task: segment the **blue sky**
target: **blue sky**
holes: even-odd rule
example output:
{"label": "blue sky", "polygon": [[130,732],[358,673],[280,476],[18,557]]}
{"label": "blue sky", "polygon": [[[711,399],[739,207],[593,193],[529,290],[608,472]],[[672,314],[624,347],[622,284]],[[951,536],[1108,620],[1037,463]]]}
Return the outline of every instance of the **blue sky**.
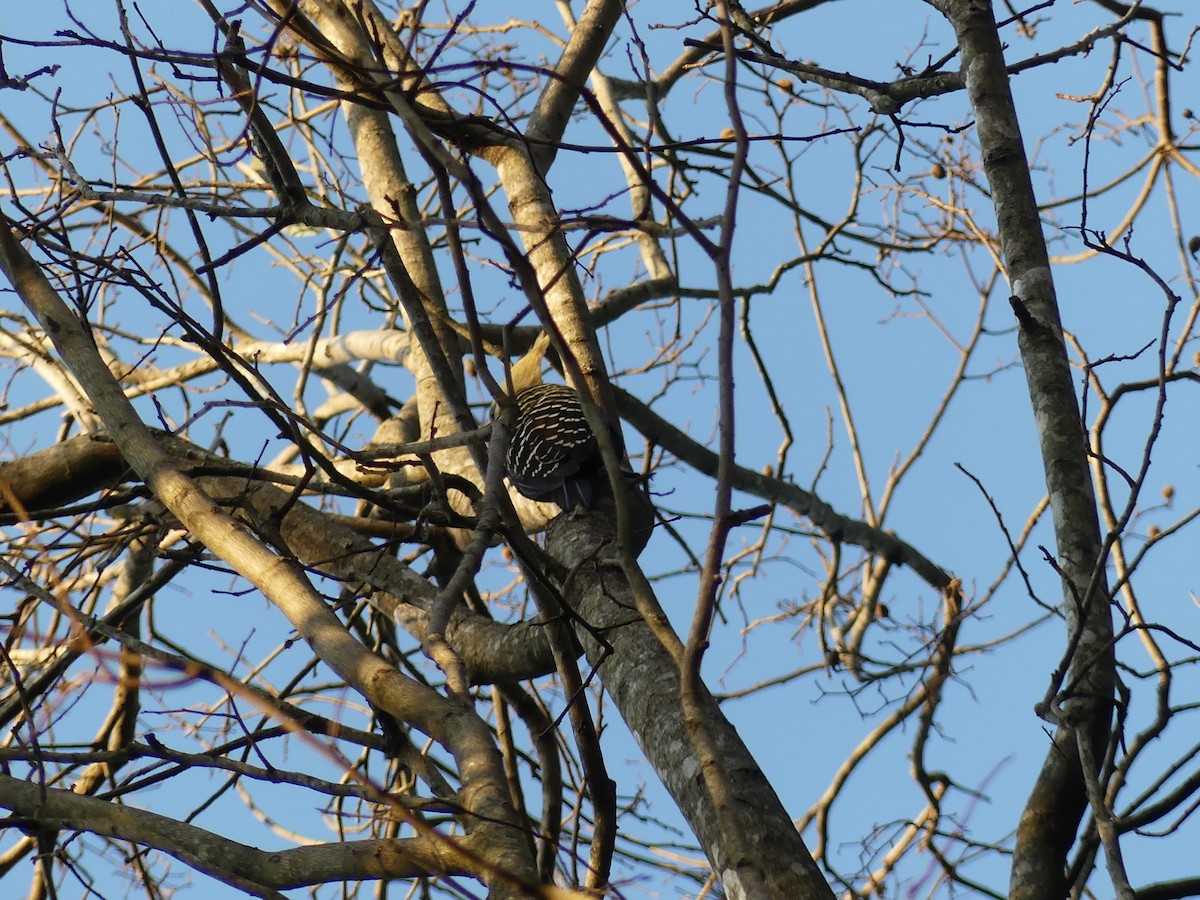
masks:
{"label": "blue sky", "polygon": [[[990,277],[991,260],[976,247],[958,244],[879,263],[896,288],[919,285],[923,302],[887,291],[870,271],[824,259],[815,266],[816,287],[861,440],[863,465],[877,502],[889,470],[914,447],[949,382],[980,305],[977,283]],[[993,287],[978,349],[937,433],[898,488],[884,524],[963,580],[968,599],[981,599],[1006,562],[1006,544],[982,495],[956,464],[980,479],[1013,533],[1019,531],[1045,491],[1005,284]],[[1062,649],[1062,625],[1051,621],[1012,641],[959,658],[929,759],[985,798],[955,792],[947,804],[979,840],[1006,842],[1048,745],[1044,725],[1033,713]],[[796,435],[787,471],[845,515],[862,516],[862,497],[831,375],[825,362],[802,266],[753,301],[748,321]],[[913,681],[864,688],[836,670],[799,680],[724,706],[796,817],[820,795],[841,761]],[[819,563],[806,536],[774,534],[768,543],[771,560],[730,595],[704,671],[715,692],[731,692],[820,660],[816,636],[787,621],[747,630],[747,625],[819,594]],[[879,79],[896,77],[895,61],[939,56],[952,48],[952,35],[927,5],[864,1],[826,5],[777,28],[772,39],[787,56]],[[995,221],[983,183],[930,179],[928,147],[948,160],[973,151],[971,132],[947,133],[970,120],[964,96],[948,96],[904,109],[907,138],[897,172],[888,122],[867,164],[861,216],[882,224],[937,220],[936,203],[919,204],[915,191],[962,204],[984,231]],[[681,374],[654,407],[699,440],[710,441],[715,429],[715,323],[708,300],[685,297],[677,308],[634,313],[603,337],[616,373],[642,366],[670,330],[697,334],[679,368],[620,375],[621,385],[646,396]],[[1054,268],[1064,325],[1092,359],[1129,356],[1159,337],[1165,301],[1153,283],[1129,264],[1098,258]],[[1091,55],[1022,74],[1012,81],[1042,202],[1079,192],[1085,143],[1077,138],[1089,106],[1074,99],[1096,90],[1110,47],[1103,43]],[[167,632],[194,640],[211,659],[251,658],[278,644],[288,626],[260,597],[221,594],[240,585],[220,577],[172,587],[156,600],[155,621]],[[849,783],[832,819],[829,850],[842,873],[857,872],[861,837],[918,812],[922,799],[908,772],[913,723],[891,735]],[[1134,531],[1165,526],[1200,503],[1195,457],[1196,398],[1173,389]],[[256,254],[226,271],[221,281],[241,323],[266,340],[291,324],[298,280],[282,261]],[[1187,529],[1152,552],[1135,583],[1151,617],[1183,634],[1196,634],[1194,531]],[[782,208],[746,192],[739,214],[733,269],[737,285],[758,285],[800,252],[793,219]],[[784,145],[796,160],[796,192],[805,207],[833,221],[846,212],[852,175],[851,135]],[[550,177],[560,206],[629,215],[612,155],[563,151]],[[747,347],[738,344],[738,462],[754,470],[774,463],[782,435]],[[1194,293],[1171,228],[1171,210],[1159,188],[1136,223],[1128,248],[1165,276],[1184,302],[1172,325],[1177,336]],[[891,612],[871,647],[892,659],[913,648],[939,597],[907,570],[890,574],[883,597]],[[63,68],[40,87],[62,87],[65,105],[83,107],[130,83],[128,68],[112,55],[72,49],[55,56]],[[700,78],[676,86],[665,115],[676,140],[714,137],[726,123],[720,84]],[[1010,575],[983,611],[964,626],[959,644],[984,647],[1040,616],[1021,579]],[[660,533],[642,558],[666,609],[685,630],[695,601],[696,579],[675,543]],[[681,821],[610,707],[605,707],[605,748],[624,794],[643,787],[657,816],[678,827]],[[1169,839],[1129,838],[1125,858],[1135,885],[1194,873],[1186,826]],[[1096,5],[1059,2],[1029,41],[1007,30],[1010,61],[1047,50],[1109,20]],[[1144,394],[1123,401],[1105,435],[1105,450],[1121,467],[1137,469],[1154,399]],[[811,92],[787,108],[785,134],[806,138],[832,128],[876,124],[860,102],[823,110]],[[712,483],[675,467],[664,467],[653,482],[663,507],[685,516],[712,508]],[[1148,131],[1131,129],[1092,147],[1090,183],[1105,183],[1149,152]],[[487,312],[502,322],[524,303],[492,266],[496,249],[482,242],[472,280]],[[1125,80],[1101,121],[1110,126],[1145,113],[1146,62],[1127,51],[1119,74]],[[232,791],[198,821],[263,846],[288,844],[255,825]],[[112,173],[103,138],[116,125],[104,114],[75,138],[71,158],[87,176],[100,181]],[[639,276],[637,253],[629,248],[606,255],[584,281],[596,297]],[[767,132],[786,98],[776,87],[758,93],[747,69],[742,105],[751,134]],[[1080,205],[1068,202],[1045,216],[1052,255],[1079,254]],[[702,29],[650,29],[635,6],[640,35],[659,71]],[[1043,520],[1021,558],[1042,601],[1058,601],[1058,579],[1036,549],[1053,541]],[[31,96],[4,92],[5,111],[35,143],[50,130],[46,106]],[[1138,175],[1091,202],[1091,226],[1113,228],[1142,186]],[[199,10],[181,5],[181,19],[154,23],[165,41],[209,47],[208,28]],[[689,241],[675,244],[683,288],[712,289],[713,267]],[[47,445],[59,424],[53,414],[13,426],[7,438],[12,453]],[[29,37],[49,34],[55,5],[5,16],[0,33]],[[1108,386],[1154,376],[1154,347],[1135,360],[1113,361],[1100,370]],[[725,199],[720,179],[700,177],[686,209],[695,218],[717,215]],[[151,168],[156,159],[138,122],[126,112],[120,120],[122,154]],[[261,422],[226,434],[236,455],[253,460],[273,438]],[[133,331],[153,330],[154,315],[136,298],[122,298],[108,315]],[[630,79],[628,31],[623,26],[604,67],[609,75]],[[1002,892],[1006,883],[1004,860],[992,857],[963,871]],[[1184,721],[1151,751],[1166,764],[1192,744]],[[1175,187],[1185,222],[1195,220],[1197,180],[1177,169]],[[761,141],[750,149],[756,171],[785,174],[776,144]],[[5,46],[5,63],[13,73],[44,65],[46,54]],[[1177,673],[1175,702],[1194,702],[1200,687],[1192,664]],[[1197,98],[1197,75],[1185,69],[1174,84],[1177,111]],[[901,890],[928,890],[924,857],[903,868]],[[583,117],[568,130],[567,142],[601,145],[604,136]],[[412,385],[403,369],[375,370],[393,396],[404,397]],[[381,327],[378,314],[347,304],[344,327]],[[1150,667],[1133,637],[1121,643],[1121,660],[1140,673]],[[523,30],[519,49],[528,63],[555,50]],[[9,396],[12,405],[43,395],[45,388],[24,375]],[[1131,712],[1131,734],[1152,712],[1151,697],[1139,686]],[[279,800],[279,817],[300,816],[308,834],[324,839],[319,821]],[[280,679],[307,657],[299,645],[286,652],[270,673]],[[484,571],[485,586],[508,581],[508,566],[496,556]],[[699,549],[707,524],[684,517],[676,525]],[[164,709],[191,703],[189,689],[173,686],[161,695]],[[194,804],[191,796],[151,794],[164,811]],[[731,554],[760,537],[752,524],[734,534]],[[871,264],[873,253],[845,239],[846,257]],[[188,349],[159,348],[156,364],[191,356]],[[1122,796],[1133,796],[1159,768],[1150,764]],[[1167,484],[1175,489],[1174,509],[1153,510]],[[197,441],[219,422],[216,410],[197,422]],[[1187,18],[1169,22],[1172,45],[1183,42]],[[216,253],[239,242],[212,226]],[[807,525],[781,510],[777,522],[803,532]],[[283,765],[303,766],[308,752],[297,746]],[[205,896],[222,897],[222,888],[197,876]],[[296,239],[302,247],[329,247],[324,236]],[[558,30],[555,11],[547,4],[536,13]],[[88,739],[97,722],[80,720],[80,738]],[[365,442],[370,430],[364,420],[350,434]],[[87,13],[111,28],[108,8]],[[177,406],[166,411],[178,425],[189,413]],[[176,123],[181,157],[186,123]],[[1180,0],[1159,7],[1191,12]]]}

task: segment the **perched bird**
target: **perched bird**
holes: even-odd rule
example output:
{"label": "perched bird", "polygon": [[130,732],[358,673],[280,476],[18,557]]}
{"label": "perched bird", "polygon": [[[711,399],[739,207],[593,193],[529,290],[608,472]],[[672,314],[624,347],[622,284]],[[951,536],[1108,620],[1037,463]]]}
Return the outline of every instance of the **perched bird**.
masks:
{"label": "perched bird", "polygon": [[517,414],[506,456],[506,471],[513,486],[524,496],[536,501],[552,501],[568,512],[576,508],[590,509],[594,500],[596,485],[606,477],[598,442],[586,418],[579,396],[567,385],[543,383],[542,366],[550,337],[543,331],[528,352],[512,367],[511,375]]}

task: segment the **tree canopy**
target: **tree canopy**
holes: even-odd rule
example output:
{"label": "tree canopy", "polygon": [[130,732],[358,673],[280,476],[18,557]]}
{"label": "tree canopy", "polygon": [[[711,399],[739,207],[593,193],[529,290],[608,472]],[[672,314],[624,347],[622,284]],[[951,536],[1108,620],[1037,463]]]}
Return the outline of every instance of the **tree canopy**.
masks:
{"label": "tree canopy", "polygon": [[[790,0],[754,9],[726,0],[688,5],[561,0],[528,8],[319,0],[137,4],[114,2],[16,8],[0,22],[0,204],[3,598],[0,878],[35,897],[165,895],[539,897],[585,896],[1155,898],[1200,896],[1191,847],[1200,788],[1193,720],[1200,708],[1194,544],[1200,492],[1194,449],[1200,338],[1197,125],[1186,99],[1195,14],[1187,3]],[[574,389],[605,467],[592,508],[567,511],[514,490],[504,466],[517,417],[512,366],[543,334],[550,340],[545,379]]]}

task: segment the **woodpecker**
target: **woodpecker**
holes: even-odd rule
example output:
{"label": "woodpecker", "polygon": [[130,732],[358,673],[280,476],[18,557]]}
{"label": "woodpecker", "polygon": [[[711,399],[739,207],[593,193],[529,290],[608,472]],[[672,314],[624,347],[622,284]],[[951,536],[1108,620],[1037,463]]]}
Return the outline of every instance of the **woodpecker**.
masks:
{"label": "woodpecker", "polygon": [[506,456],[506,471],[513,486],[524,496],[536,501],[552,501],[568,512],[576,508],[591,509],[597,480],[606,477],[597,439],[587,421],[580,399],[574,390],[566,385],[542,383],[542,363],[550,338],[543,331],[532,347],[510,370],[517,414]]}

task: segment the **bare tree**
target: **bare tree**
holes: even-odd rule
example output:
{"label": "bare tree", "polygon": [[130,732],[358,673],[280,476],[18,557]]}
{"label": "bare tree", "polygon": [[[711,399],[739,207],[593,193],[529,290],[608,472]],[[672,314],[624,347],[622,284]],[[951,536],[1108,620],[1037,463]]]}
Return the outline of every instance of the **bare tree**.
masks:
{"label": "bare tree", "polygon": [[[1200,797],[1192,719],[1200,708],[1189,531],[1200,512],[1194,445],[1199,237],[1188,237],[1185,209],[1198,201],[1194,115],[1172,107],[1194,34],[1164,6],[928,0],[926,7],[802,0],[750,10],[728,1],[670,10],[603,0],[517,10],[321,0],[141,5],[27,11],[0,25],[0,123],[8,137],[0,260],[12,302],[0,318],[9,460],[0,464],[6,596],[0,806],[10,811],[0,878],[30,880],[30,897],[109,895],[119,877],[153,898],[201,875],[250,894],[475,896],[638,896],[665,888],[733,898],[928,895],[1160,898],[1200,895],[1200,875],[1179,852]],[[603,465],[591,508],[568,510],[515,488],[505,473],[521,415],[512,397],[538,362],[510,363],[548,335],[553,375],[573,387]],[[641,785],[625,727],[675,809]]]}

